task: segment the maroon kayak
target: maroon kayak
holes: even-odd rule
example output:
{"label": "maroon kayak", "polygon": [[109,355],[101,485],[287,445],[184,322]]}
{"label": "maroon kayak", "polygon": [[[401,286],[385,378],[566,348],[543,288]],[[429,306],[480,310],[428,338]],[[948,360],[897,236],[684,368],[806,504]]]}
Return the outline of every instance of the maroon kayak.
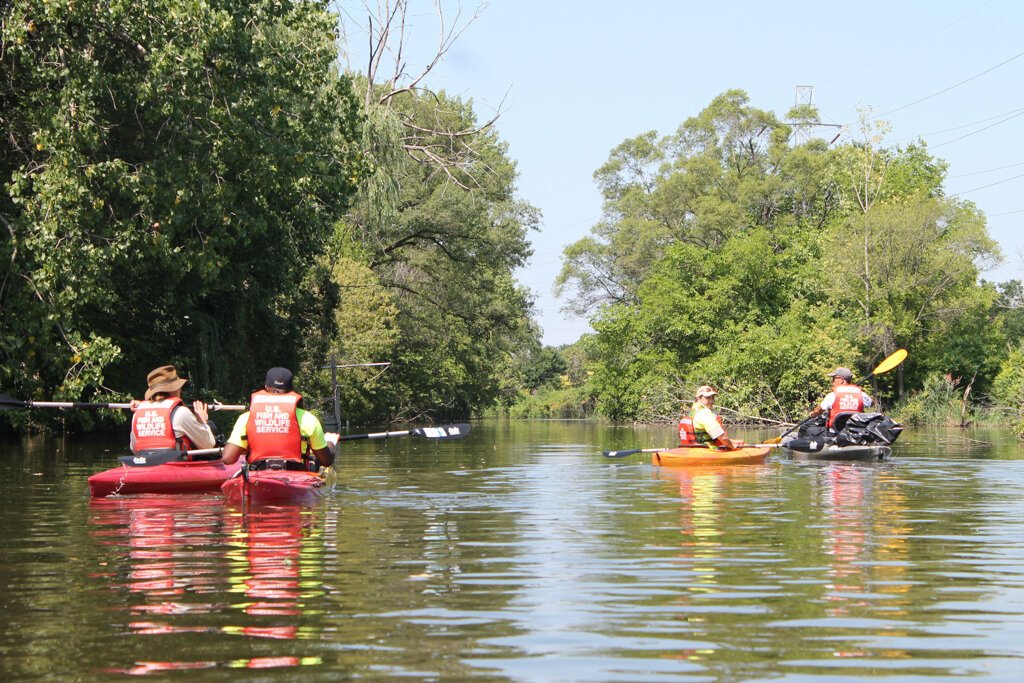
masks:
{"label": "maroon kayak", "polygon": [[245,476],[235,476],[222,483],[221,490],[229,503],[259,506],[285,504],[314,504],[326,490],[325,481],[319,474],[297,470],[267,470],[248,471]]}
{"label": "maroon kayak", "polygon": [[219,459],[210,461],[175,461],[145,466],[134,466],[124,463],[120,466],[93,475],[88,479],[91,495],[95,497],[118,495],[153,493],[159,494],[217,492],[224,482],[240,471],[241,462],[225,466]]}

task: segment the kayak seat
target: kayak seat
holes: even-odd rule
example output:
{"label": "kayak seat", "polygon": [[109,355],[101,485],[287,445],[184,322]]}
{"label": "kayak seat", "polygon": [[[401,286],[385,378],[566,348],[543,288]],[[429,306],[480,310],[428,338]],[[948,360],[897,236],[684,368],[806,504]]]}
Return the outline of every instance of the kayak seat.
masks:
{"label": "kayak seat", "polygon": [[309,471],[304,463],[282,458],[263,458],[250,464],[248,469],[252,471],[271,470],[280,470]]}

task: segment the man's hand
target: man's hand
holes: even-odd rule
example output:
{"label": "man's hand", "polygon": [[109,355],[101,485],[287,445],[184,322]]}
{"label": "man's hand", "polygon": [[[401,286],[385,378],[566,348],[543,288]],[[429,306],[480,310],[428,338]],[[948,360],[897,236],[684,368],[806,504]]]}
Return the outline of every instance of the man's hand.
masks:
{"label": "man's hand", "polygon": [[201,401],[195,401],[193,404],[193,411],[201,422],[205,425],[208,421],[208,405]]}

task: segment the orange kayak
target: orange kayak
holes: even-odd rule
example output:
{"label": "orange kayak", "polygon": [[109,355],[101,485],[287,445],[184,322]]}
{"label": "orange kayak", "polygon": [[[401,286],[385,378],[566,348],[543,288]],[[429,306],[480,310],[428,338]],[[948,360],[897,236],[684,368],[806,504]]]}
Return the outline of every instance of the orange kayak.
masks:
{"label": "orange kayak", "polygon": [[740,464],[755,464],[764,462],[771,451],[770,448],[743,447],[735,451],[716,451],[706,448],[680,447],[667,450],[655,452],[652,457],[652,464],[659,466],[716,466]]}

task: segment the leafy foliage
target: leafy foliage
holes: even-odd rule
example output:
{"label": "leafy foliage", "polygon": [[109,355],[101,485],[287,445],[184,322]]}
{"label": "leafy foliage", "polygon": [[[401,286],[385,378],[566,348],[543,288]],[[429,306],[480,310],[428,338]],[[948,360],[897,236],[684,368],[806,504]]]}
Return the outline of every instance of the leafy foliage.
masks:
{"label": "leafy foliage", "polygon": [[[745,415],[778,418],[803,414],[827,389],[826,372],[839,364],[868,369],[900,347],[911,348],[914,359],[888,377],[873,380],[872,394],[891,404],[905,389],[923,391],[921,402],[904,406],[912,415],[944,416],[950,396],[936,377],[961,383],[957,422],[970,412],[967,399],[987,390],[1007,357],[1006,342],[1017,328],[1012,284],[999,289],[979,282],[979,275],[1002,258],[974,204],[944,197],[945,162],[931,156],[922,142],[894,148],[881,146],[888,124],[863,113],[862,140],[831,148],[818,139],[799,146],[790,144],[788,127],[767,112],[752,107],[743,91],[726,91],[664,139],[650,131],[618,145],[594,177],[605,198],[604,215],[590,235],[566,248],[556,291],[573,296],[569,306],[575,313],[589,313],[596,334],[579,344],[594,371],[590,383],[600,412],[614,419],[672,419],[701,383],[720,387],[720,405]],[[811,106],[790,113],[799,121],[818,120]]]}
{"label": "leafy foliage", "polygon": [[[529,318],[533,302],[527,291],[515,283],[512,273],[531,254],[525,234],[537,224],[536,210],[514,198],[515,168],[504,145],[492,131],[479,131],[471,104],[442,94],[422,99],[408,92],[386,99],[387,105],[370,104],[364,146],[373,152],[374,171],[345,218],[345,225],[377,285],[387,292],[397,333],[388,358],[359,357],[357,349],[343,349],[348,361],[391,360],[385,384],[372,394],[377,413],[394,420],[462,414],[493,403],[502,393],[515,352],[536,342],[537,333]],[[404,153],[402,132],[407,125],[416,128],[420,147],[434,151],[432,159]],[[472,140],[459,139],[458,164],[446,167],[442,151],[454,144],[446,131],[473,130]],[[349,306],[343,293],[342,307]]]}
{"label": "leafy foliage", "polygon": [[3,6],[0,127],[6,132],[0,147],[0,222],[5,230],[0,249],[0,383],[22,396],[69,398],[97,395],[107,386],[138,387],[149,368],[166,363],[177,363],[197,386],[232,394],[255,385],[267,365],[294,361],[303,296],[303,273],[324,245],[363,171],[358,141],[360,119],[350,81],[334,71],[336,18],[320,2],[147,0],[95,3],[15,0]]}

